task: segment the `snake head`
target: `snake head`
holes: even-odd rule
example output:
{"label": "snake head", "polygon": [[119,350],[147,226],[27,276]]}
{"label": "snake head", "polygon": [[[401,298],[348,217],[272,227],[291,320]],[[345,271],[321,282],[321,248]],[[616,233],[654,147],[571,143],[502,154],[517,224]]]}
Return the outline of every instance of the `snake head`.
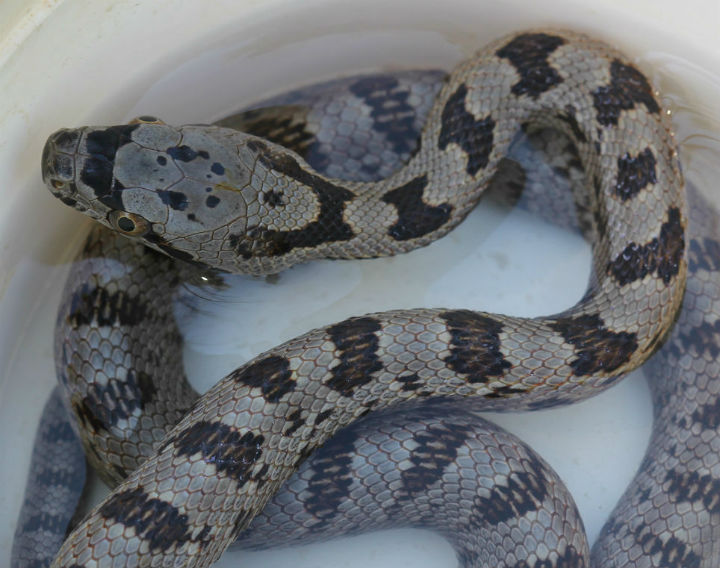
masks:
{"label": "snake head", "polygon": [[48,138],[42,156],[42,176],[49,190],[63,202],[116,231],[133,238],[142,239],[146,244],[171,256],[225,269],[218,257],[230,256],[228,239],[237,234],[244,235],[262,212],[262,205],[265,201],[259,181],[267,179],[267,172],[259,171],[256,146],[251,142],[256,138],[228,128],[198,125],[171,127],[152,117],[143,117],[125,125],[58,130]]}

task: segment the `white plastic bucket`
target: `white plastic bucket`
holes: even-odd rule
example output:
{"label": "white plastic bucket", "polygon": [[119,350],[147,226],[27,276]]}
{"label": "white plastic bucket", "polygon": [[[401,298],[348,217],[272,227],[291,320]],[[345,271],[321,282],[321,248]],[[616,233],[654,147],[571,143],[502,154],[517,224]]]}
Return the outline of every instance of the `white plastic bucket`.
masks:
{"label": "white plastic bucket", "polygon": [[[0,565],[9,553],[39,413],[54,382],[52,339],[55,312],[68,259],[88,226],[85,219],[50,196],[39,178],[39,158],[46,135],[62,126],[120,123],[140,114],[156,114],[169,123],[208,122],[268,94],[323,79],[378,69],[450,67],[487,41],[512,30],[540,26],[571,27],[596,34],[632,54],[662,88],[667,86],[676,107],[693,109],[678,126],[680,142],[689,150],[703,137],[719,132],[711,117],[719,117],[720,5],[711,0],[632,2],[615,0],[592,4],[582,0],[522,1],[447,0],[443,2],[409,0],[383,1],[284,0],[115,2],[107,0],[5,1],[0,6],[0,280],[0,480]],[[298,268],[274,286],[249,283],[238,327],[228,316],[217,322],[222,335],[210,344],[189,332],[199,356],[191,360],[190,374],[201,388],[253,355],[303,331],[350,315],[391,308],[427,306],[465,307],[535,316],[565,308],[581,296],[589,269],[589,247],[549,226],[532,223],[522,212],[499,218],[496,212],[477,211],[442,243],[406,257],[359,263],[327,263]],[[640,375],[581,405],[530,415],[500,417],[498,421],[523,437],[554,465],[573,491],[592,540],[642,458],[650,427],[650,403]],[[408,532],[363,537],[297,551],[262,554],[264,566],[357,566],[376,565],[455,566],[455,559],[443,541]],[[701,144],[701,150],[689,155],[694,167],[717,158]],[[213,373],[199,370],[204,363],[215,365]]]}

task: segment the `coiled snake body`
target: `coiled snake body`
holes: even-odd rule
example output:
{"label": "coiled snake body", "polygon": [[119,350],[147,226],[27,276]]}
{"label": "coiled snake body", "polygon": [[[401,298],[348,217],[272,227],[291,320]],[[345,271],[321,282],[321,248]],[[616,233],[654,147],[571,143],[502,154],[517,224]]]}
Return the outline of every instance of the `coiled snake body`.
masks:
{"label": "coiled snake body", "polygon": [[[528,32],[499,40],[456,69],[442,89],[426,121],[418,149],[403,168],[379,183],[345,182],[322,176],[295,154],[264,139],[223,128],[191,126],[173,128],[151,119],[125,126],[60,131],[50,138],[43,156],[43,175],[50,189],[66,203],[139,242],[123,244],[116,236],[91,239],[84,254],[89,263],[104,264],[89,283],[69,282],[69,289],[79,290],[60,311],[69,333],[57,335],[58,371],[68,391],[68,403],[85,429],[86,452],[113,483],[132,473],[68,538],[55,561],[57,566],[106,564],[207,566],[215,560],[305,457],[342,427],[365,414],[417,396],[473,397],[475,409],[535,408],[589,397],[646,360],[666,337],[682,300],[686,269],[686,216],[682,177],[667,120],[646,78],[621,55],[599,42],[568,32]],[[366,315],[310,332],[257,357],[225,378],[189,408],[193,394],[183,380],[177,351],[149,349],[150,338],[165,346],[179,343],[166,303],[181,274],[194,270],[188,265],[159,260],[141,247],[139,241],[168,255],[223,270],[268,273],[306,259],[362,257],[395,254],[430,243],[461,221],[495,173],[518,129],[545,126],[561,129],[574,141],[590,187],[587,200],[593,213],[593,276],[586,295],[577,306],[553,317],[526,319],[459,310],[417,309]],[[508,552],[507,566],[585,565],[583,546],[559,530],[556,551]],[[154,320],[142,337],[132,338],[118,328],[96,325],[103,319],[131,327],[137,318]],[[121,255],[133,256],[134,268],[128,270]],[[162,442],[165,425],[180,421]],[[607,556],[629,553],[624,543]],[[152,289],[152,303],[139,301]],[[479,563],[484,553],[470,547]],[[164,366],[165,376],[150,376]]]}

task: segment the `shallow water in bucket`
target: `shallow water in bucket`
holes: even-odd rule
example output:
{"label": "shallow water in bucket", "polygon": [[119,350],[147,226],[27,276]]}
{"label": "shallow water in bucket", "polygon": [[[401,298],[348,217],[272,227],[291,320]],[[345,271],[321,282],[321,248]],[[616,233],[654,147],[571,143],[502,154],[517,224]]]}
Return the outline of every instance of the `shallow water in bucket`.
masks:
{"label": "shallow water in bucket", "polygon": [[[46,135],[59,126],[121,122],[140,114],[156,114],[171,123],[208,122],[264,96],[319,80],[371,70],[450,67],[487,41],[512,29],[556,23],[596,33],[630,52],[654,80],[673,110],[686,174],[703,189],[712,191],[713,169],[720,152],[717,108],[712,106],[720,90],[719,67],[696,57],[692,44],[659,32],[652,36],[639,33],[650,28],[628,18],[613,26],[616,9],[601,13],[561,2],[545,8],[543,14],[494,3],[454,2],[443,7],[440,20],[437,8],[427,4],[406,12],[411,3],[398,2],[381,14],[379,4],[352,8],[331,2],[312,3],[303,13],[290,3],[267,3],[268,11],[248,7],[246,12],[200,14],[181,1],[169,22],[140,7],[135,12],[111,2],[95,4],[84,17],[99,17],[94,53],[79,50],[93,43],[79,29],[80,2],[63,2],[22,46],[18,58],[46,51],[50,81],[37,95],[36,104],[20,118],[27,129],[16,147],[8,135],[18,131],[16,114],[3,115],[2,151],[16,154],[13,178],[11,210],[3,231],[20,224],[15,218],[29,218],[13,236],[2,233],[4,270],[0,290],[0,361],[3,371],[0,387],[1,474],[6,486],[0,494],[0,551],[9,551],[38,414],[53,384],[52,325],[67,261],[81,240],[87,222],[47,195],[38,176],[39,151]],[[529,316],[553,313],[571,305],[583,294],[590,266],[590,248],[580,239],[522,213],[481,204],[457,230],[426,249],[395,258],[352,262],[320,262],[297,267],[281,275],[276,283],[250,279],[198,309],[204,313],[184,322],[189,344],[185,354],[191,380],[201,390],[254,355],[306,330],[353,315],[392,308],[427,306],[464,307]],[[650,405],[644,381],[638,372],[609,391],[580,405],[522,415],[495,415],[491,418],[522,437],[552,464],[571,488],[592,541],[642,458],[650,429]],[[404,530],[286,551],[242,554],[243,562],[273,566],[386,566],[456,566],[452,553],[441,538]],[[185,30],[193,16],[201,29],[170,49],[163,42],[163,29]],[[151,56],[136,57],[132,65],[110,49],[120,43],[131,53],[138,45],[155,46]],[[24,78],[21,64],[11,59],[1,72]],[[75,25],[78,39],[63,53],[58,38],[67,37]],[[116,78],[104,67],[113,65],[124,73]],[[228,555],[217,566],[236,565]],[[52,89],[62,84],[66,95]]]}

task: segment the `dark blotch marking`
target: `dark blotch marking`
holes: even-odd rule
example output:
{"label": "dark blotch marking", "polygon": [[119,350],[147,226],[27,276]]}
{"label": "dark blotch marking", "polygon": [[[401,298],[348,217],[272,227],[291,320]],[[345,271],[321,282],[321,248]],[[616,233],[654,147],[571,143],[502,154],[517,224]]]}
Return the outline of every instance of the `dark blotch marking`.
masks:
{"label": "dark blotch marking", "polygon": [[205,151],[197,151],[186,145],[169,147],[165,150],[172,159],[184,162],[189,162],[199,157],[205,159],[209,159],[209,154]]}
{"label": "dark blotch marking", "polygon": [[506,398],[526,390],[523,386],[519,385],[506,385],[494,388],[493,392],[484,395],[485,398],[492,399]]}
{"label": "dark blotch marking", "polygon": [[703,358],[711,360],[717,359],[720,355],[720,319],[713,322],[705,321],[687,330],[683,329],[677,332],[676,339],[669,346],[671,353],[678,359],[685,353],[689,353],[695,358]]}
{"label": "dark blotch marking", "polygon": [[627,153],[623,156],[618,158],[618,174],[614,192],[620,197],[623,202],[633,197],[650,184],[654,184],[657,182],[656,175],[656,162],[655,157],[650,148],[647,148],[636,156],[632,157]]}
{"label": "dark blotch marking", "polygon": [[186,194],[170,190],[158,190],[157,193],[163,203],[169,206],[174,210],[183,211],[188,207],[189,203]]}
{"label": "dark blotch marking", "polygon": [[644,244],[630,243],[614,260],[609,263],[607,270],[620,285],[625,285],[654,273],[667,285],[679,273],[684,253],[685,243],[684,228],[679,209],[675,207],[669,207],[666,220],[661,226],[659,236],[654,238],[648,243]]}
{"label": "dark blotch marking", "polygon": [[299,105],[279,105],[250,110],[218,123],[270,141],[293,151],[313,165],[314,168],[320,170],[327,166],[328,158],[319,151],[319,144],[315,138],[316,133],[308,130],[307,114],[309,108]]}
{"label": "dark blotch marking", "polygon": [[448,221],[453,207],[446,203],[436,206],[427,205],[422,199],[423,192],[428,183],[427,175],[424,174],[397,188],[389,191],[382,198],[383,202],[394,205],[397,209],[398,219],[389,229],[388,234],[397,241],[403,241],[421,237],[430,233],[441,227]]}
{"label": "dark blotch marking", "polygon": [[321,424],[331,416],[334,411],[335,410],[331,408],[321,412],[317,415],[315,420],[314,423],[316,426]]}
{"label": "dark blotch marking", "polygon": [[301,409],[295,409],[291,414],[287,416],[286,421],[288,426],[283,432],[283,436],[289,436],[293,434],[301,427],[306,423],[305,419],[302,415],[303,413]]}
{"label": "dark blotch marking", "polygon": [[648,557],[655,557],[656,566],[686,568],[701,568],[701,558],[695,554],[687,543],[680,541],[676,536],[671,536],[664,541],[659,537],[651,532],[650,528],[646,524],[641,524],[634,531],[636,540]]}
{"label": "dark blotch marking", "polygon": [[547,481],[543,474],[545,467],[534,457],[525,458],[525,471],[513,471],[507,478],[506,485],[499,484],[493,487],[488,496],[477,496],[474,500],[474,510],[471,516],[471,523],[476,526],[482,526],[484,522],[496,525],[524,515],[538,509],[547,496]]}
{"label": "dark blotch marking", "polygon": [[139,125],[120,125],[108,127],[107,129],[96,130],[88,134],[86,138],[86,147],[87,153],[95,157],[101,157],[111,162],[114,160],[117,150],[124,145],[131,142],[131,135],[133,131],[137,129]]}
{"label": "dark blotch marking", "polygon": [[73,405],[80,419],[98,430],[108,431],[121,420],[126,420],[132,416],[136,410],[145,408],[147,404],[153,401],[157,392],[151,376],[144,372],[140,371],[129,370],[124,380],[112,378],[105,384],[92,383],[88,385],[86,394],[81,403]]}
{"label": "dark blotch marking", "polygon": [[467,310],[452,310],[444,313],[440,316],[446,321],[451,337],[451,353],[444,360],[451,369],[466,376],[469,383],[486,383],[492,378],[502,377],[511,365],[503,356],[501,349],[499,334],[502,330],[502,324],[495,319]]}
{"label": "dark blotch marking", "polygon": [[423,387],[424,385],[417,373],[412,373],[414,374],[399,376],[397,379],[398,382],[402,384],[401,390],[408,392],[412,392],[417,390]]}
{"label": "dark blotch marking", "polygon": [[460,146],[467,156],[466,172],[473,177],[482,168],[487,166],[490,154],[493,148],[495,121],[489,116],[478,121],[465,107],[465,99],[467,95],[467,86],[463,83],[448,99],[442,111],[441,124],[441,129],[438,140],[438,148],[444,151],[451,142]]}
{"label": "dark blotch marking", "polygon": [[212,195],[208,195],[206,199],[206,204],[209,208],[213,208],[217,206],[221,200],[217,197]]}
{"label": "dark blotch marking", "polygon": [[564,81],[558,73],[548,62],[548,58],[557,48],[566,43],[565,39],[560,37],[543,33],[519,34],[507,44],[496,52],[497,56],[506,59],[515,67],[521,79],[511,87],[511,92],[518,96],[527,95],[536,100],[543,93]]}
{"label": "dark blotch marking", "polygon": [[415,107],[408,102],[410,90],[402,87],[396,78],[385,76],[374,76],[360,79],[353,83],[349,89],[353,94],[364,101],[371,108],[370,115],[373,120],[373,128],[377,131],[383,133],[396,154],[409,154],[414,151],[417,145],[418,133],[414,125],[416,116]]}
{"label": "dark blotch marking", "polygon": [[644,75],[634,67],[622,63],[618,60],[614,60],[610,66],[611,79],[609,85],[600,87],[593,92],[593,102],[597,115],[597,121],[604,126],[617,126],[619,117],[622,111],[633,109],[638,104],[643,104],[648,112],[656,114],[660,112],[660,107],[655,99],[650,85]]}
{"label": "dark blotch marking", "polygon": [[690,273],[694,273],[699,270],[714,271],[720,271],[720,242],[710,238],[701,238],[697,239],[692,239],[689,246],[688,259],[688,265]]}
{"label": "dark blotch marking", "polygon": [[[88,406],[85,399],[81,400],[72,400],[71,405],[73,412],[81,424],[93,431],[100,432],[107,431],[109,425],[104,422],[97,414],[94,406]],[[103,461],[100,458],[99,461]]]}
{"label": "dark blotch marking", "polygon": [[156,159],[157,163],[162,166],[165,166],[167,163],[167,158],[164,156],[158,156]]}
{"label": "dark blotch marking", "polygon": [[122,209],[122,201],[119,195],[123,188],[121,184],[115,182],[113,173],[115,156],[119,148],[131,142],[131,134],[140,125],[120,125],[90,132],[86,138],[86,150],[89,155],[84,161],[80,176],[81,181],[92,189],[98,199],[107,206],[116,209]]}
{"label": "dark blotch marking", "polygon": [[326,385],[347,397],[351,396],[355,389],[372,381],[374,373],[382,369],[382,365],[377,354],[379,343],[376,332],[382,328],[377,320],[370,317],[358,317],[349,319],[329,327],[328,334],[339,351],[340,363],[331,370],[331,378],[327,380]]}
{"label": "dark blotch marking", "polygon": [[264,398],[269,402],[274,403],[278,401],[286,394],[293,391],[296,385],[289,367],[289,362],[286,358],[276,355],[271,355],[263,359],[258,360],[233,372],[230,376],[238,383],[256,388],[260,388]]}
{"label": "dark blotch marking", "polygon": [[105,287],[94,287],[87,283],[83,283],[77,291],[73,293],[67,320],[70,325],[75,328],[84,325],[95,324],[102,327],[118,325],[125,326],[133,326],[141,324],[148,312],[148,306],[138,297],[131,296],[122,291],[109,292]]}
{"label": "dark blotch marking", "polygon": [[623,332],[613,332],[606,329],[604,321],[596,314],[573,317],[562,317],[557,319],[555,323],[550,324],[551,328],[562,335],[565,341],[576,348],[576,359],[570,364],[576,376],[589,375],[600,372],[609,373],[614,371],[627,362],[638,347],[637,337],[635,333]]}
{"label": "dark blotch marking", "polygon": [[323,445],[321,453],[317,455],[313,462],[312,475],[308,481],[306,489],[305,510],[315,518],[309,523],[320,528],[326,525],[334,516],[339,514],[339,509],[342,504],[347,501],[350,488],[353,478],[352,449],[356,440],[357,434],[347,429],[343,429]]}
{"label": "dark blotch marking", "polygon": [[410,497],[425,491],[442,478],[447,467],[457,459],[458,449],[466,443],[468,436],[468,432],[457,424],[449,424],[439,423],[428,426],[426,430],[418,433],[414,440],[417,446],[412,452],[410,459],[412,466],[402,471],[401,476],[403,493]]}
{"label": "dark blotch marking", "polygon": [[170,444],[175,444],[177,456],[191,456],[199,453],[206,463],[214,465],[217,471],[222,472],[233,479],[240,487],[252,479],[249,474],[253,466],[262,455],[262,445],[265,441],[264,436],[260,434],[256,435],[249,431],[242,435],[230,426],[217,422],[200,421],[193,424],[165,443],[162,450]]}
{"label": "dark blotch marking", "polygon": [[592,213],[598,240],[604,239],[607,234],[608,228],[608,217],[607,206],[604,199],[602,199],[602,180],[599,174],[593,177],[592,187],[595,193],[595,206],[593,209]]}
{"label": "dark blotch marking", "polygon": [[95,194],[99,198],[103,198],[109,194],[112,190],[114,163],[101,158],[90,157],[83,160],[83,167],[80,174],[80,178],[83,183],[92,188]]}
{"label": "dark blotch marking", "polygon": [[246,234],[234,234],[229,237],[230,244],[239,256],[248,259],[253,257],[278,256],[285,254],[296,248],[314,247],[326,243],[350,240],[354,235],[353,230],[343,219],[344,204],[355,196],[352,192],[302,168],[292,156],[273,153],[268,146],[259,141],[250,141],[247,146],[258,154],[258,160],[266,167],[288,176],[312,189],[316,195],[320,205],[319,212],[316,219],[302,228],[288,231],[280,231],[258,227],[248,230]]}
{"label": "dark blotch marking", "polygon": [[[218,162],[214,162],[211,166],[211,171],[215,174],[219,176],[223,175],[225,173],[225,169],[223,165]],[[209,159],[209,156],[205,156],[208,157]]]}
{"label": "dark blotch marking", "polygon": [[196,538],[192,538],[192,529],[189,525],[187,515],[181,514],[179,510],[165,501],[147,496],[140,487],[118,493],[110,497],[108,501],[101,506],[98,512],[101,516],[122,524],[127,527],[133,528],[138,536],[147,542],[152,551],[164,551],[191,541],[195,542],[202,541],[207,535],[208,530],[203,530]]}
{"label": "dark blotch marking", "polygon": [[[692,414],[692,419],[693,423],[698,423],[702,425],[705,430],[717,430],[720,425],[720,398],[715,398],[712,402],[699,406]],[[716,342],[713,346],[713,351],[717,353],[719,349]],[[717,359],[717,354],[712,355],[713,359]],[[716,322],[717,327],[720,327],[720,322]]]}
{"label": "dark blotch marking", "polygon": [[272,207],[284,206],[285,204],[283,200],[283,194],[284,193],[272,190],[270,190],[263,194],[264,202],[268,205]]}
{"label": "dark blotch marking", "polygon": [[676,502],[701,503],[710,514],[715,514],[720,513],[720,479],[716,479],[709,475],[700,475],[697,471],[678,473],[670,469],[667,473],[665,481],[668,485],[666,490],[671,499]]}

